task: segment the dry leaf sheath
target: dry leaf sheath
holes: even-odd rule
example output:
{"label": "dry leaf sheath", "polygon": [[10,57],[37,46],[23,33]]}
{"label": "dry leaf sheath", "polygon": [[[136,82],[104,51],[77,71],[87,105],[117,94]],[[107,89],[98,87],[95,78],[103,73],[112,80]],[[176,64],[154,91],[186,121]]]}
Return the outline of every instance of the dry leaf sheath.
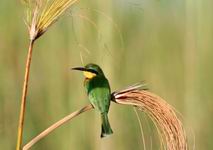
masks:
{"label": "dry leaf sheath", "polygon": [[26,105],[26,100],[28,85],[29,80],[30,68],[32,56],[34,42],[42,35],[43,35],[52,24],[57,21],[60,16],[73,4],[79,0],[23,0],[28,7],[28,15],[26,21],[29,31],[29,37],[30,41],[27,58],[26,63],[24,81],[22,95],[20,112],[18,129],[17,142],[16,150],[20,150],[22,145],[22,138],[23,134],[24,120]]}
{"label": "dry leaf sheath", "polygon": [[[113,101],[118,104],[128,105],[133,106],[146,113],[155,123],[161,132],[159,132],[160,136],[158,136],[163,138],[162,141],[165,146],[164,148],[168,150],[187,150],[187,143],[184,129],[183,129],[181,121],[178,119],[172,106],[168,104],[168,103],[158,96],[152,93],[145,90],[141,90],[141,85],[135,85],[137,86],[132,86],[124,90],[115,92],[112,95],[112,101]],[[74,114],[75,117],[85,111],[76,111],[81,113],[75,113],[75,112],[65,117],[60,120],[42,132],[37,136],[30,141],[29,143],[24,146],[24,150],[28,150],[30,148],[39,141],[45,137],[56,129],[60,126],[66,123],[72,119],[72,118],[68,118]],[[92,108],[91,106],[88,106],[81,109],[82,110],[88,110]]]}

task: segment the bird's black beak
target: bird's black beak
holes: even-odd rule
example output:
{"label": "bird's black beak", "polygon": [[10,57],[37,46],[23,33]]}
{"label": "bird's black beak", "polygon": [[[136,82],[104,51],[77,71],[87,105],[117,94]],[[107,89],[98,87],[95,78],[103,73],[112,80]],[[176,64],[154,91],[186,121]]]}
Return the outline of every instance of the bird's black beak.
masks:
{"label": "bird's black beak", "polygon": [[83,71],[90,72],[96,74],[98,74],[98,72],[94,70],[90,69],[87,69],[83,67],[75,67],[70,69],[74,70]]}
{"label": "bird's black beak", "polygon": [[74,70],[83,71],[88,71],[86,68],[82,67],[75,67],[70,69]]}

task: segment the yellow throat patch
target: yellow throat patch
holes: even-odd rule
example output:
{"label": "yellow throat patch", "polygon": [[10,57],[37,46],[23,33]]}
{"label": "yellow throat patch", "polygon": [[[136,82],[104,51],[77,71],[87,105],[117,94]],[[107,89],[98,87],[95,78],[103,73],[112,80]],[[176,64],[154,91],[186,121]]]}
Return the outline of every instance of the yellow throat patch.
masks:
{"label": "yellow throat patch", "polygon": [[90,79],[96,76],[96,75],[97,74],[93,73],[87,71],[84,71],[83,73],[86,78]]}

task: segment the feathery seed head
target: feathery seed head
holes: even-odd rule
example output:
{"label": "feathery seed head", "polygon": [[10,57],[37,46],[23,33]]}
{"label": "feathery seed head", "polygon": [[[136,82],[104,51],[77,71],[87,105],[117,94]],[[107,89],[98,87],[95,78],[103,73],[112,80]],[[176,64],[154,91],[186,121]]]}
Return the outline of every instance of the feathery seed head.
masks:
{"label": "feathery seed head", "polygon": [[55,23],[64,12],[71,6],[79,0],[23,0],[24,4],[27,6],[29,11],[28,10],[27,22],[29,30],[30,40],[35,40],[45,33],[50,26]]}

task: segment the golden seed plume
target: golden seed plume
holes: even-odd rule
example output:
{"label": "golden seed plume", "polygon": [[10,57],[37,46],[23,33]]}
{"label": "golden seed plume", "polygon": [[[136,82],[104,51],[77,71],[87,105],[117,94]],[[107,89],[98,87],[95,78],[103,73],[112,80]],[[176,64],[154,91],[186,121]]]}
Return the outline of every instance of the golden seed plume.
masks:
{"label": "golden seed plume", "polygon": [[27,23],[29,30],[30,40],[35,40],[40,37],[43,33],[45,33],[50,26],[57,21],[60,16],[69,8],[75,3],[79,0],[22,0],[24,3],[28,8]]}
{"label": "golden seed plume", "polygon": [[142,90],[137,87],[136,88],[132,87],[123,90],[115,92],[112,94],[113,100],[115,103],[134,106],[140,110],[146,113],[154,123],[159,130],[159,137],[163,137],[162,138],[163,145],[165,145],[165,149],[172,150],[188,150],[185,132],[185,131],[180,120],[178,118],[175,112],[174,108],[161,98],[158,96],[146,90]]}

